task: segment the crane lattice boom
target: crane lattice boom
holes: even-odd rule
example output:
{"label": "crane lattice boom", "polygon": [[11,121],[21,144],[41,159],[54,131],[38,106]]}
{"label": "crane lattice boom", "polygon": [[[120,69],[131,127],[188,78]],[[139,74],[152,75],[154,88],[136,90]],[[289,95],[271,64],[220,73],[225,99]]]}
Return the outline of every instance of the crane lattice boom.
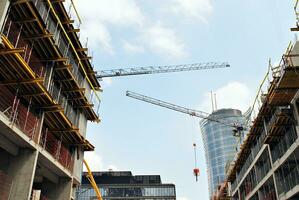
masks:
{"label": "crane lattice boom", "polygon": [[143,67],[131,68],[117,69],[105,70],[101,70],[97,72],[97,77],[98,79],[110,77],[137,75],[152,74],[161,73],[178,72],[187,71],[202,70],[218,68],[226,68],[231,66],[226,62],[219,63],[213,62],[206,62],[208,63],[204,63],[184,64],[180,65],[162,66],[153,66]]}
{"label": "crane lattice boom", "polygon": [[236,128],[239,127],[235,124],[234,124],[227,122],[224,120],[219,119],[211,117],[209,113],[202,111],[191,109],[180,106],[167,102],[150,97],[144,95],[129,91],[127,91],[126,94],[126,96],[139,100],[149,103],[166,108],[179,112],[183,113],[200,118],[205,119],[212,121],[214,121],[222,124],[228,126]]}

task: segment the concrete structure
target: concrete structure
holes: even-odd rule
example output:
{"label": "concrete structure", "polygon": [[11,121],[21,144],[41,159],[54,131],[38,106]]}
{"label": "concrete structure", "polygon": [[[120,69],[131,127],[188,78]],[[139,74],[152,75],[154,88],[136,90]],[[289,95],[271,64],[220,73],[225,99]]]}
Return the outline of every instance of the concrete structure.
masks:
{"label": "concrete structure", "polygon": [[[219,185],[224,182],[225,178],[225,167],[228,161],[232,161],[236,152],[237,145],[238,139],[233,136],[233,128],[229,126],[213,121],[208,120],[202,120],[200,123],[202,135],[204,144],[206,161],[208,173],[209,193],[211,199],[212,195],[216,190]],[[210,118],[219,119],[228,123],[228,124],[232,124],[235,122],[239,122],[241,123],[243,119],[241,111],[234,109],[220,109],[215,111],[209,116]]]}
{"label": "concrete structure", "polygon": [[259,90],[256,103],[254,103],[252,125],[241,146],[239,151],[236,155],[227,172],[228,181],[230,182],[228,188],[233,199],[268,200],[283,199],[299,199],[299,140],[298,136],[299,130],[299,66],[299,43],[295,41],[295,45],[291,44],[283,56],[279,66],[271,69],[267,74],[261,86],[265,91]]}
{"label": "concrete structure", "polygon": [[74,22],[69,17],[61,1],[35,0],[17,1],[1,0],[0,6],[0,95],[0,199],[27,200],[31,198],[38,199],[65,200],[75,198],[75,188],[79,186],[81,181],[82,164],[84,151],[95,149],[85,138],[87,121],[99,121],[98,110],[100,102],[96,94],[100,87],[85,49],[81,44],[77,35],[78,30],[70,23]]}
{"label": "concrete structure", "polygon": [[[163,200],[176,200],[175,184],[162,184],[161,179],[159,175],[135,175],[134,177],[130,171],[111,171],[109,172],[93,172],[94,178],[100,189],[103,199],[106,200],[120,199],[125,200],[135,199],[142,200],[140,199]],[[84,173],[82,177],[82,184],[81,188],[77,192],[77,200],[89,200],[96,199],[95,193],[93,189],[89,183],[86,177],[86,173]]]}

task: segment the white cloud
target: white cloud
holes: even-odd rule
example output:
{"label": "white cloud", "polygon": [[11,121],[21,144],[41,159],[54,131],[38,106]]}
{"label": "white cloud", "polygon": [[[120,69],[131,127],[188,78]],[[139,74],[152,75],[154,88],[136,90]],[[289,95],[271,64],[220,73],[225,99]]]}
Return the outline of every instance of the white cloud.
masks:
{"label": "white cloud", "polygon": [[113,82],[111,77],[105,77],[107,78],[103,78],[103,79],[101,83],[101,85],[104,87],[102,88],[106,88],[112,85]]}
{"label": "white cloud", "polygon": [[82,27],[81,34],[82,38],[88,38],[88,47],[90,47],[94,49],[99,48],[99,49],[112,55],[114,52],[113,48],[111,44],[111,36],[109,32],[106,27],[99,23],[98,23],[91,21],[90,22],[82,25]]}
{"label": "white cloud", "polygon": [[188,200],[188,198],[184,197],[179,197],[176,199],[181,200]]}
{"label": "white cloud", "polygon": [[[224,86],[212,92],[216,93],[217,103],[217,107],[218,109],[223,108],[232,108],[239,109],[244,112],[248,109],[252,102],[252,94],[248,86],[243,83],[236,81],[232,81],[234,82],[230,82]],[[211,108],[212,106],[210,93],[205,93],[204,96],[203,101],[199,104],[199,109],[204,111],[211,112]]]}
{"label": "white cloud", "polygon": [[108,170],[112,171],[110,170],[115,171],[119,171],[118,167],[117,167],[114,165],[108,165]]}
{"label": "white cloud", "polygon": [[[82,20],[81,31],[81,39],[88,38],[88,45],[94,49],[100,50],[109,54],[113,55],[115,51],[115,47],[113,47],[113,39],[111,32],[112,29],[117,29],[126,31],[129,30],[134,34],[132,40],[130,41],[119,38],[125,42],[123,42],[123,48],[126,52],[135,54],[149,51],[157,55],[167,58],[181,58],[187,56],[185,44],[179,37],[174,28],[165,26],[162,20],[157,23],[152,21],[150,17],[143,14],[136,0],[88,0],[88,2],[80,0],[75,0],[75,4]],[[208,0],[187,0],[187,3],[183,0],[171,0],[167,3],[174,13],[187,12],[196,17],[199,10],[201,13],[208,12],[210,3],[203,3]],[[74,19],[76,15],[73,10],[72,15]],[[198,1],[201,3],[196,3]]]}
{"label": "white cloud", "polygon": [[144,49],[142,45],[136,45],[131,43],[127,41],[123,41],[123,47],[126,52],[135,54],[138,53],[143,53],[144,51]]}
{"label": "white cloud", "polygon": [[[87,162],[89,166],[92,171],[100,171],[104,169],[102,159],[103,158],[94,151],[91,152],[85,152],[84,154],[84,158]],[[86,167],[84,166],[83,170],[86,171]]]}
{"label": "white cloud", "polygon": [[[111,35],[108,27],[113,26],[121,26],[125,27],[134,26],[142,26],[144,18],[139,8],[134,0],[88,0],[88,2],[80,0],[76,0],[75,3],[76,7],[78,10],[82,19],[82,25],[81,30],[83,38],[88,37],[91,42],[89,43],[92,47],[101,49],[110,54],[113,54],[113,48],[111,42]],[[72,16],[76,16],[73,13]]]}
{"label": "white cloud", "polygon": [[181,16],[185,16],[185,17],[197,19],[202,21],[203,22],[207,23],[207,19],[211,14],[213,10],[211,0],[173,0],[174,2],[174,4],[171,9],[172,9],[173,12]]}
{"label": "white cloud", "polygon": [[[105,165],[103,161],[102,156],[101,156],[97,153],[94,151],[90,151],[92,152],[85,152],[84,154],[84,158],[87,162],[92,172],[93,171],[109,171],[107,170],[112,169],[113,171],[117,171],[119,170],[117,166],[113,164]],[[83,164],[83,171],[87,171],[85,166]]]}
{"label": "white cloud", "polygon": [[[181,58],[187,55],[184,42],[179,38],[177,32],[171,27],[167,27],[161,22],[153,22],[149,16],[144,15],[136,0],[88,0],[88,2],[80,0],[75,0],[76,9],[77,8],[82,20],[81,35],[81,39],[88,38],[88,45],[94,49],[101,50],[111,55],[113,55],[115,51],[113,45],[113,38],[110,31],[115,28],[126,31],[133,31],[133,43],[124,40],[123,45],[124,50],[131,53],[142,53],[146,50],[163,57],[170,58]],[[206,10],[209,6],[202,3],[199,5],[204,5],[205,9],[200,7],[192,1],[189,3],[177,0],[171,0],[170,6],[172,6],[176,13],[186,11],[191,12],[195,15],[197,11]],[[73,10],[72,15],[74,18],[76,15]],[[193,11],[192,6],[196,6]],[[201,2],[205,0],[198,0]]]}
{"label": "white cloud", "polygon": [[186,52],[184,43],[178,38],[174,30],[165,27],[160,23],[158,23],[154,25],[145,30],[142,37],[143,37],[143,41],[148,47],[152,52],[166,57],[173,58],[181,58],[186,56],[187,54]]}
{"label": "white cloud", "polygon": [[144,17],[143,16],[140,9],[134,0],[88,0],[88,2],[80,0],[76,1],[77,8],[82,16],[83,19],[87,20],[87,24],[91,20],[95,20],[101,22],[101,23],[119,25],[125,26],[136,25],[142,25]]}

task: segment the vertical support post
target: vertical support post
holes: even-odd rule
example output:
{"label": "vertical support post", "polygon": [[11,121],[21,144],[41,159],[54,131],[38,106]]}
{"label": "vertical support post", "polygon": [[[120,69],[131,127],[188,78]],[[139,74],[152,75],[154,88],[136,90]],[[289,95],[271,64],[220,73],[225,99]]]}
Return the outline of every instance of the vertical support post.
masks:
{"label": "vertical support post", "polygon": [[45,149],[47,141],[48,129],[47,127],[46,129],[45,138],[44,139],[43,148]]}
{"label": "vertical support post", "polygon": [[26,132],[26,127],[28,119],[30,109],[32,101],[32,97],[31,96],[27,110],[26,115],[25,121],[23,129],[24,129],[24,132]]}
{"label": "vertical support post", "polygon": [[20,29],[19,34],[18,34],[15,46],[15,48],[17,48],[20,37],[23,27],[23,23],[22,22]]}
{"label": "vertical support post", "polygon": [[[26,62],[29,63],[29,61],[31,57],[32,52],[34,45],[34,40],[31,45],[30,51],[29,52],[28,57]],[[25,60],[26,60],[26,59],[25,58]]]}
{"label": "vertical support post", "polygon": [[13,126],[15,122],[17,116],[17,112],[19,104],[19,100],[20,101],[17,97],[18,91],[20,89],[17,89],[15,97],[13,103],[11,117],[10,116],[11,125]]}
{"label": "vertical support post", "polygon": [[48,24],[49,26],[48,16],[49,18],[50,8],[48,8],[47,14],[45,19],[44,20],[47,27],[47,29],[49,29]]}
{"label": "vertical support post", "polygon": [[10,20],[8,30],[6,36],[7,38],[9,35],[12,23],[12,20]]}
{"label": "vertical support post", "polygon": [[62,141],[62,135],[59,141],[58,146],[55,157],[58,161],[60,158],[60,153]]}
{"label": "vertical support post", "polygon": [[60,97],[62,88],[62,84],[60,82],[60,85],[58,95],[58,99],[57,100],[59,104],[60,101]]}
{"label": "vertical support post", "polygon": [[263,120],[263,124],[266,137],[268,134],[267,125],[264,117]]}
{"label": "vertical support post", "polygon": [[40,127],[39,125],[39,130],[37,132],[38,136],[37,137],[37,142],[36,140],[37,144],[40,144],[40,140],[42,139],[42,135],[41,132],[42,134],[43,125],[45,114],[44,112],[40,111],[41,113],[40,114],[41,116],[39,121]]}

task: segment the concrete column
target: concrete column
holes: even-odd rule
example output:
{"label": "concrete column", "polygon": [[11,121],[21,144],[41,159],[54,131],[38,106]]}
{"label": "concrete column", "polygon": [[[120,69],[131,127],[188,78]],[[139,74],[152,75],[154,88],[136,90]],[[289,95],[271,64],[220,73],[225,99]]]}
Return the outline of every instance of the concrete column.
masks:
{"label": "concrete column", "polygon": [[49,200],[69,200],[71,199],[72,189],[72,179],[62,178],[60,178],[58,183],[56,184],[53,183],[49,181],[44,180],[43,185],[42,194],[46,196]]}
{"label": "concrete column", "polygon": [[73,175],[76,180],[80,182],[81,182],[82,171],[83,169],[83,165],[84,151],[79,147],[77,148],[76,149],[76,150],[74,154],[74,162]]}
{"label": "concrete column", "polygon": [[16,156],[11,158],[9,162],[8,175],[12,177],[13,180],[11,193],[10,195],[10,199],[25,200],[29,200],[30,198],[36,167],[37,162],[38,152],[30,149],[20,149],[19,154]]}
{"label": "concrete column", "polygon": [[38,132],[37,140],[37,144],[39,144],[41,139],[42,133],[41,135],[44,123],[45,112],[44,114],[44,111],[41,115],[40,124]]}
{"label": "concrete column", "polygon": [[8,0],[1,0],[0,3],[0,32],[4,31],[2,30],[4,23],[7,12],[9,7],[10,1]]}

